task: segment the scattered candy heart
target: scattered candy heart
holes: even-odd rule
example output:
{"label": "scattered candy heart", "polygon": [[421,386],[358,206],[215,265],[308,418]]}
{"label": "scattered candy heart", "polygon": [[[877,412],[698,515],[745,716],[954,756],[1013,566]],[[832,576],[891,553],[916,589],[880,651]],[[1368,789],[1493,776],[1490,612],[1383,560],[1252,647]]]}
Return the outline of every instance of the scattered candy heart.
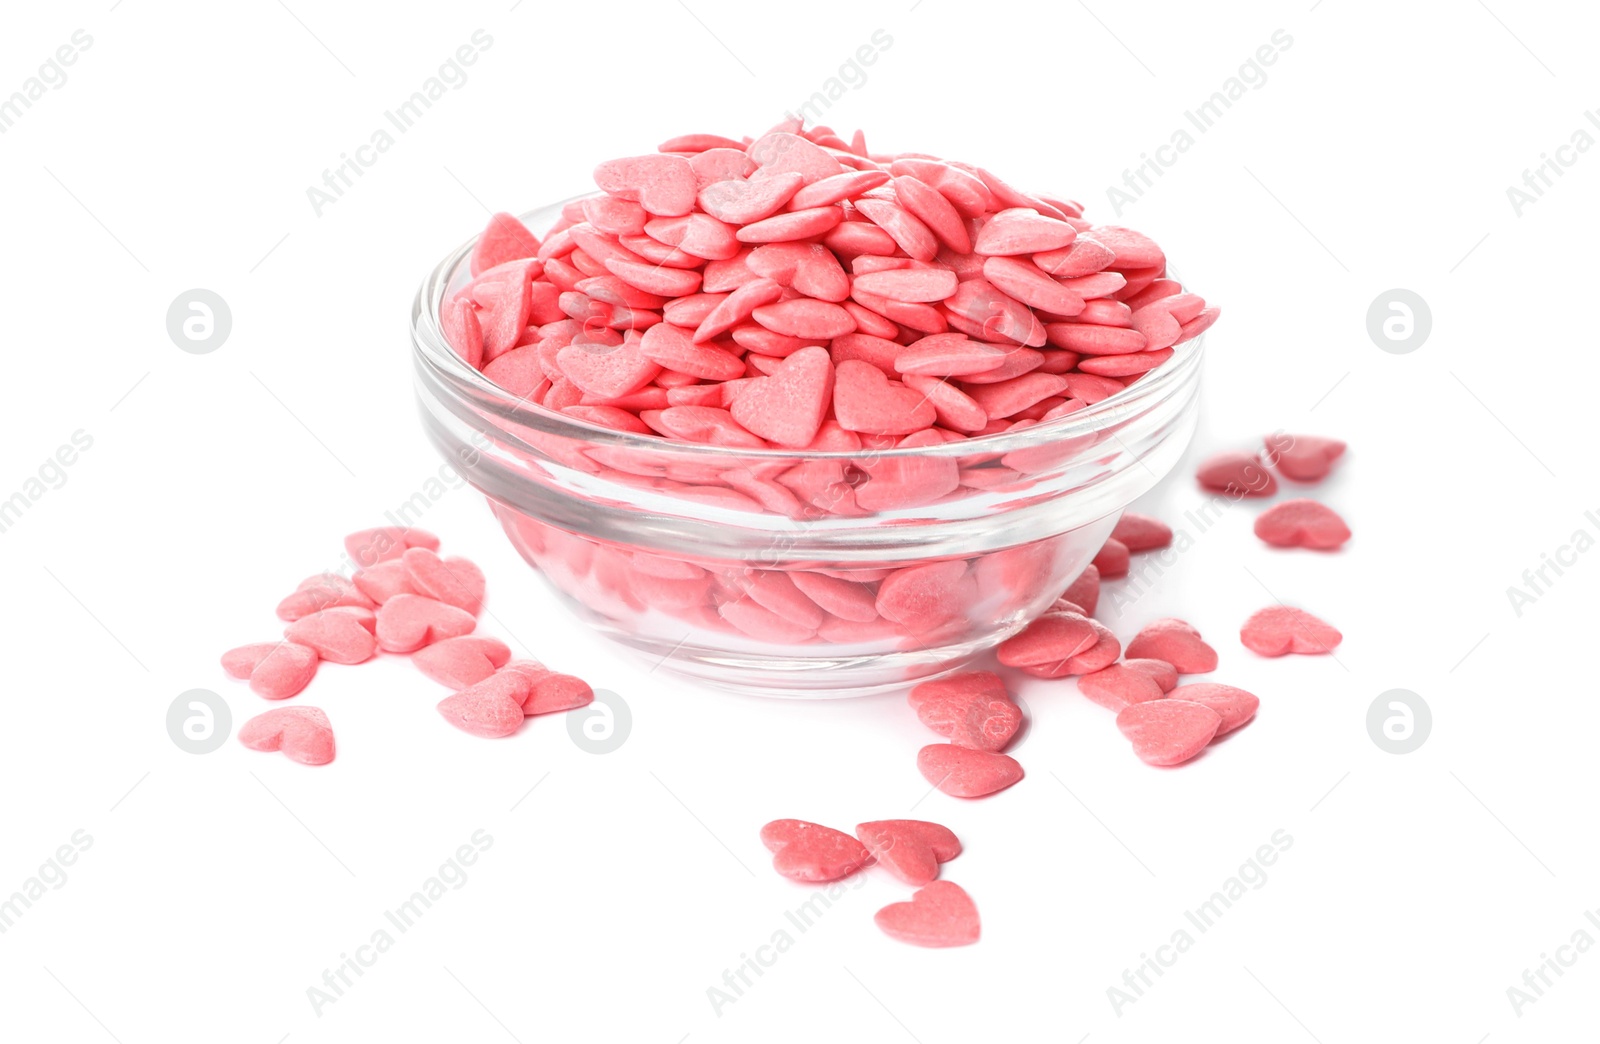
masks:
{"label": "scattered candy heart", "polygon": [[1241,628],[1241,641],[1248,648],[1262,656],[1276,657],[1292,653],[1311,655],[1328,654],[1342,641],[1342,634],[1335,628],[1304,610],[1278,605],[1259,610],[1247,619]]}

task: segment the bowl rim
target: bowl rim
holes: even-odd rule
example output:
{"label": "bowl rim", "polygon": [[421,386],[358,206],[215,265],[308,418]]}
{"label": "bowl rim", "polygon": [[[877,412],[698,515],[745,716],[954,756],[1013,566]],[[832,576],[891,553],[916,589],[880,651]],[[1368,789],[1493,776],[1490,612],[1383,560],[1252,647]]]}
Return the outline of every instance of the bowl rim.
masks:
{"label": "bowl rim", "polygon": [[[852,461],[868,455],[876,459],[964,458],[973,455],[1001,455],[1047,443],[1099,434],[1167,396],[1183,391],[1199,369],[1207,330],[1175,347],[1174,355],[1120,392],[1062,417],[1013,430],[919,447],[820,451],[779,447],[737,447],[668,439],[660,435],[620,431],[557,412],[500,387],[470,365],[446,342],[439,311],[457,269],[479,240],[481,232],[455,247],[425,276],[412,301],[411,327],[414,361],[446,382],[458,396],[466,395],[501,420],[548,435],[576,439],[593,445],[707,461]],[[596,194],[585,193],[517,215],[526,225],[530,217],[559,212],[564,205]]]}

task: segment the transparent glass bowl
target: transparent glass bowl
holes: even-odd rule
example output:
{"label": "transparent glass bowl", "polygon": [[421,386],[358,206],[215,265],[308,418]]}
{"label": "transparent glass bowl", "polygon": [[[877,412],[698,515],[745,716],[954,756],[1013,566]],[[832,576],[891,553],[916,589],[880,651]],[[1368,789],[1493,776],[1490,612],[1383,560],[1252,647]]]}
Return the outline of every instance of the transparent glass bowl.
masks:
{"label": "transparent glass bowl", "polygon": [[[452,251],[423,282],[411,312],[416,386],[424,427],[435,445],[487,499],[512,543],[583,620],[654,664],[716,686],[785,697],[836,697],[902,687],[952,670],[1018,631],[1047,608],[1096,555],[1125,507],[1161,479],[1181,457],[1195,426],[1203,337],[1179,346],[1172,358],[1124,391],[1069,415],[1016,431],[919,448],[838,452],[743,449],[672,441],[595,426],[521,400],[468,366],[448,345],[440,328],[440,305],[465,279],[473,240]],[[522,217],[539,234],[553,225],[559,204]]]}

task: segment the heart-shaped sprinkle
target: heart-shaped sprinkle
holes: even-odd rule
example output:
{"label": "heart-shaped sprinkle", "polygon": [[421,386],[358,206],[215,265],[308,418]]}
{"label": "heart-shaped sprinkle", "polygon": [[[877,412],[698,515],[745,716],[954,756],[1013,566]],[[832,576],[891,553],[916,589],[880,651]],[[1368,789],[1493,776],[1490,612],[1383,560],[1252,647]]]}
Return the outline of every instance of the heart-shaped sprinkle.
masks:
{"label": "heart-shaped sprinkle", "polygon": [[884,933],[901,942],[924,947],[939,948],[969,945],[978,941],[981,929],[977,908],[966,892],[956,884],[946,881],[935,881],[916,891],[909,902],[893,903],[879,910],[875,916],[875,922]]}
{"label": "heart-shaped sprinkle", "polygon": [[335,755],[335,740],[329,719],[321,709],[304,706],[288,706],[267,711],[251,719],[240,728],[237,738],[245,746],[256,751],[280,751],[291,760],[308,765],[322,765],[331,762]]}
{"label": "heart-shaped sprinkle", "polygon": [[585,340],[577,340],[556,352],[556,361],[564,375],[583,392],[605,399],[616,399],[640,390],[652,381],[661,371],[661,367],[643,354],[636,343],[608,345]]}
{"label": "heart-shaped sprinkle", "polygon": [[498,639],[480,636],[466,635],[440,641],[419,650],[412,656],[412,661],[424,675],[455,690],[465,689],[491,676],[500,668],[506,665],[510,658],[510,649]]}
{"label": "heart-shaped sprinkle", "polygon": [[917,756],[918,769],[928,782],[944,793],[955,797],[972,798],[987,796],[1013,785],[1023,777],[1021,765],[1008,755],[949,744],[932,744],[922,748]]}
{"label": "heart-shaped sprinkle", "polygon": [[727,179],[710,184],[699,190],[698,203],[705,212],[724,222],[735,225],[742,225],[764,219],[778,212],[806,182],[804,176],[796,172],[785,172],[765,177],[745,179]]}
{"label": "heart-shaped sprinkle", "polygon": [[753,379],[741,387],[731,407],[733,418],[745,429],[778,445],[791,448],[805,448],[815,439],[834,393],[835,371],[826,348],[814,346],[801,349],[788,357],[772,375]]}
{"label": "heart-shaped sprinkle", "polygon": [[1341,546],[1352,536],[1348,526],[1338,514],[1322,503],[1308,499],[1292,499],[1275,504],[1257,518],[1254,525],[1254,533],[1266,543],[1279,547],[1300,547],[1321,550],[1332,550]]}
{"label": "heart-shaped sprinkle", "polygon": [[1080,676],[1078,680],[1079,691],[1095,703],[1114,711],[1120,711],[1128,705],[1162,698],[1164,694],[1160,685],[1152,675],[1123,664],[1114,664],[1098,671]]}
{"label": "heart-shaped sprinkle", "polygon": [[440,701],[436,708],[450,724],[470,734],[488,738],[497,738],[511,735],[521,727],[524,717],[522,705],[530,690],[530,683],[524,675],[515,671],[499,671],[487,678]]}
{"label": "heart-shaped sprinkle", "polygon": [[980,255],[999,255],[1006,256],[1058,250],[1071,244],[1077,238],[1077,231],[1072,225],[1026,208],[1011,208],[997,212],[983,223],[973,244],[973,252]]}
{"label": "heart-shaped sprinkle", "polygon": [[1319,436],[1276,434],[1265,436],[1264,442],[1268,459],[1284,477],[1301,482],[1317,482],[1325,478],[1346,450],[1346,444],[1338,440]]}
{"label": "heart-shaped sprinkle", "polygon": [[1132,743],[1135,754],[1147,764],[1165,767],[1181,764],[1197,756],[1212,740],[1220,728],[1222,719],[1217,711],[1208,706],[1168,698],[1130,704],[1118,713],[1117,727]]}
{"label": "heart-shaped sprinkle", "polygon": [[222,656],[222,666],[232,677],[249,680],[250,688],[263,698],[276,700],[292,697],[304,689],[314,677],[320,657],[312,647],[289,641],[252,644],[231,650]]}
{"label": "heart-shaped sprinkle", "polygon": [[1170,664],[1181,674],[1207,673],[1217,667],[1217,652],[1201,638],[1200,633],[1184,621],[1172,618],[1165,618],[1154,621],[1141,630],[1127,646],[1127,652],[1130,657],[1157,659]]}
{"label": "heart-shaped sprinkle", "polygon": [[586,706],[594,701],[594,691],[588,683],[577,677],[552,671],[539,662],[531,660],[516,660],[506,665],[506,670],[520,672],[530,683],[529,693],[522,705],[523,713],[529,716],[568,711]]}
{"label": "heart-shaped sprinkle", "polygon": [[869,622],[878,619],[874,590],[865,584],[808,571],[797,571],[789,575],[795,586],[820,607],[829,613],[846,621]]}
{"label": "heart-shaped sprinkle", "polygon": [[1036,264],[1025,258],[1005,256],[989,256],[982,261],[982,275],[999,290],[1028,306],[1062,317],[1079,316],[1085,309],[1085,301],[1079,294],[1052,278]]}
{"label": "heart-shaped sprinkle", "polygon": [[1038,667],[1065,663],[1080,654],[1093,648],[1099,639],[1092,620],[1076,613],[1051,610],[1034,619],[1024,630],[1001,643],[997,650],[998,659],[1003,665],[1015,667]]}
{"label": "heart-shaped sprinkle", "polygon": [[292,622],[284,633],[290,641],[313,649],[322,659],[341,664],[359,664],[372,657],[378,648],[373,634],[357,614],[333,607]]}
{"label": "heart-shaped sprinkle", "polygon": [[481,611],[486,589],[486,580],[481,570],[473,562],[461,557],[440,558],[434,551],[423,548],[407,549],[402,559],[417,593],[463,610],[475,616]]}
{"label": "heart-shaped sprinkle", "polygon": [[975,599],[976,585],[963,560],[929,563],[897,570],[880,581],[876,604],[879,615],[903,626],[914,633],[923,633],[962,615]]}
{"label": "heart-shaped sprinkle", "polygon": [[912,689],[908,698],[923,724],[958,745],[991,751],[1004,750],[1024,721],[1021,708],[1011,699],[999,677],[989,671],[973,671],[922,683]]}
{"label": "heart-shaped sprinkle", "polygon": [[1092,616],[1098,604],[1100,585],[1100,577],[1097,569],[1091,564],[1085,568],[1067,588],[1060,597],[1081,607],[1083,611],[1081,615]]}
{"label": "heart-shaped sprinkle", "polygon": [[419,593],[412,583],[409,572],[403,560],[388,560],[358,571],[352,579],[353,583],[375,606],[380,605],[399,594],[414,594]]}
{"label": "heart-shaped sprinkle", "polygon": [[1124,512],[1113,529],[1112,537],[1121,542],[1130,552],[1143,552],[1168,547],[1173,541],[1173,531],[1168,525],[1152,517],[1132,512]]}
{"label": "heart-shaped sprinkle", "polygon": [[1330,653],[1342,640],[1342,634],[1335,628],[1304,610],[1280,605],[1258,610],[1241,627],[1241,641],[1246,647],[1263,656],[1275,657],[1293,653],[1311,655]]}
{"label": "heart-shaped sprinkle", "polygon": [[844,878],[871,862],[871,856],[867,848],[854,837],[839,830],[797,819],[781,819],[767,823],[760,831],[761,841],[773,855],[773,867],[779,873],[794,880],[808,882],[828,882]]}
{"label": "heart-shaped sprinkle", "polygon": [[936,421],[936,411],[925,395],[898,382],[891,381],[880,369],[866,362],[848,360],[839,363],[835,369],[833,396],[834,414],[839,424],[847,430],[880,435],[905,435],[931,426]]}
{"label": "heart-shaped sprinkle", "polygon": [[752,178],[759,179],[798,173],[808,185],[844,172],[843,166],[825,150],[798,134],[785,131],[773,131],[755,140],[747,147],[747,153],[757,166]]}
{"label": "heart-shaped sprinkle", "polygon": [[1113,535],[1108,538],[1094,558],[1093,563],[1102,578],[1123,578],[1128,574],[1130,562],[1130,549]]}
{"label": "heart-shaped sprinkle", "polygon": [[310,577],[300,583],[295,591],[280,602],[276,614],[284,621],[292,622],[330,607],[345,606],[374,607],[374,601],[349,579],[337,574],[325,573]]}
{"label": "heart-shaped sprinkle", "polygon": [[1236,687],[1213,683],[1193,683],[1174,688],[1170,694],[1170,699],[1202,704],[1217,712],[1221,719],[1216,735],[1220,736],[1240,727],[1253,719],[1259,706],[1259,699],[1254,694]]}
{"label": "heart-shaped sprinkle", "polygon": [[391,526],[358,531],[345,537],[344,545],[351,558],[359,567],[366,568],[381,562],[400,558],[408,547],[424,547],[434,551],[438,549],[439,541],[436,536],[423,530],[403,527]]}
{"label": "heart-shaped sprinkle", "polygon": [[470,262],[470,274],[475,277],[483,272],[509,261],[534,257],[538,252],[541,243],[516,217],[504,212],[493,214],[473,250]]}
{"label": "heart-shaped sprinkle", "polygon": [[599,165],[594,172],[595,183],[603,190],[620,199],[638,202],[648,213],[658,216],[673,217],[688,215],[693,208],[698,184],[694,170],[683,157],[657,154],[611,160]]}
{"label": "heart-shaped sprinkle", "polygon": [[476,618],[469,612],[425,596],[401,594],[391,599],[378,609],[376,634],[378,645],[383,651],[402,653],[411,652],[434,642],[471,633],[476,627]]}
{"label": "heart-shaped sprinkle", "polygon": [[938,876],[940,864],[955,858],[962,852],[962,846],[954,833],[944,826],[931,822],[912,820],[887,820],[862,823],[856,827],[856,836],[868,850],[877,864],[905,883],[915,886],[926,885]]}
{"label": "heart-shaped sprinkle", "polygon": [[1129,658],[1122,661],[1122,665],[1130,669],[1146,674],[1155,680],[1163,693],[1169,693],[1178,685],[1179,677],[1177,670],[1169,663],[1161,660],[1149,658]]}
{"label": "heart-shaped sprinkle", "polygon": [[1098,272],[1108,267],[1115,258],[1113,251],[1093,238],[1094,233],[1079,236],[1072,244],[1060,249],[1035,253],[1031,259],[1041,270],[1058,279],[1076,278]]}
{"label": "heart-shaped sprinkle", "polygon": [[1197,470],[1197,478],[1202,486],[1236,497],[1272,495],[1277,489],[1276,480],[1257,454],[1244,451],[1226,451],[1208,458]]}

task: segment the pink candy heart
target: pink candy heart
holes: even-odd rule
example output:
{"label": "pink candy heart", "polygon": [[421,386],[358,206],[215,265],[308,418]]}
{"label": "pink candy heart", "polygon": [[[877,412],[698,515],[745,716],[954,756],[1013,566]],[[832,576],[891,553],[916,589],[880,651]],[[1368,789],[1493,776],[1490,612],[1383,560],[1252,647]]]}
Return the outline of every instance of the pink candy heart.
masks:
{"label": "pink candy heart", "polygon": [[867,848],[855,838],[840,831],[813,823],[792,819],[780,819],[768,823],[760,830],[761,841],[773,854],[773,867],[779,873],[796,881],[827,882],[845,878],[870,862],[872,858]]}
{"label": "pink candy heart", "polygon": [[506,670],[521,673],[529,681],[529,692],[522,705],[523,713],[528,716],[567,711],[589,705],[594,699],[593,689],[583,680],[574,676],[555,672],[532,660],[519,660],[506,664]]}
{"label": "pink candy heart", "polygon": [[406,551],[401,560],[417,593],[463,610],[476,616],[482,608],[486,587],[485,575],[473,562],[461,557],[441,558],[433,551],[422,548],[413,548]]}
{"label": "pink candy heart", "polygon": [[1156,659],[1170,664],[1181,674],[1208,673],[1217,667],[1217,652],[1202,639],[1198,631],[1184,621],[1171,618],[1165,618],[1154,621],[1141,630],[1127,646],[1127,654],[1131,657]]}
{"label": "pink candy heart", "polygon": [[1317,436],[1274,434],[1264,438],[1268,458],[1284,477],[1301,482],[1316,482],[1325,478],[1346,449],[1346,444],[1339,440]]}
{"label": "pink candy heart", "polygon": [[485,271],[512,260],[535,257],[540,247],[539,240],[515,217],[506,213],[495,213],[491,218],[472,253],[470,263],[470,274],[475,277]]}
{"label": "pink candy heart", "polygon": [[344,542],[347,551],[356,565],[365,568],[381,562],[399,558],[408,547],[424,547],[436,551],[440,543],[437,537],[423,530],[394,526],[359,531],[346,537]]}
{"label": "pink candy heart", "polygon": [[1194,683],[1174,688],[1169,695],[1171,699],[1200,704],[1216,711],[1221,719],[1216,735],[1220,736],[1240,727],[1253,719],[1259,706],[1259,699],[1248,691],[1231,686],[1212,683]]}
{"label": "pink candy heart", "polygon": [[600,164],[594,171],[595,182],[603,190],[620,199],[638,202],[650,214],[667,217],[688,215],[693,208],[698,185],[694,170],[685,159],[676,156],[657,154],[612,160]]}
{"label": "pink candy heart", "polygon": [[418,650],[412,657],[413,662],[428,678],[457,690],[464,689],[488,678],[510,660],[510,650],[504,643],[495,638],[467,635],[437,642]]}
{"label": "pink candy heart", "polygon": [[916,891],[910,901],[891,904],[879,910],[874,921],[883,932],[900,941],[919,946],[937,948],[967,945],[977,942],[980,935],[980,922],[976,907],[968,894],[956,884],[946,881],[935,881]]}
{"label": "pink candy heart", "polygon": [[1117,727],[1131,742],[1137,756],[1147,764],[1164,767],[1180,765],[1198,755],[1212,740],[1221,726],[1222,718],[1216,710],[1204,705],[1172,699],[1158,699],[1129,705],[1118,712]]}
{"label": "pink candy heart", "polygon": [[316,673],[319,655],[313,648],[290,641],[247,645],[231,650],[222,657],[223,668],[233,677],[249,680],[251,689],[267,699],[283,699],[294,696],[308,685]]}
{"label": "pink candy heart", "polygon": [[522,705],[529,692],[529,681],[516,671],[501,671],[440,701],[436,708],[450,724],[472,735],[490,738],[509,736],[520,728],[524,720]]}
{"label": "pink candy heart", "polygon": [[922,393],[891,380],[877,367],[861,361],[847,360],[836,365],[833,393],[834,414],[842,428],[856,432],[886,435],[909,434],[932,425],[936,419],[934,407]]}
{"label": "pink candy heart", "polygon": [[955,858],[961,853],[962,847],[955,834],[942,825],[925,821],[907,820],[888,820],[863,823],[856,826],[856,836],[868,850],[876,863],[904,882],[917,886],[926,885],[938,876],[940,864]]}
{"label": "pink candy heart", "polygon": [[930,744],[918,752],[918,768],[926,780],[942,792],[955,797],[972,798],[987,796],[1013,785],[1024,776],[1019,763],[1008,755],[949,744]]}
{"label": "pink candy heart", "polygon": [[1142,552],[1168,547],[1173,541],[1173,531],[1168,525],[1152,517],[1132,512],[1124,512],[1113,529],[1112,537],[1120,542],[1131,552]]}
{"label": "pink candy heart", "polygon": [[1312,655],[1330,653],[1342,640],[1342,634],[1335,628],[1304,610],[1280,605],[1259,610],[1248,619],[1241,628],[1241,641],[1248,648],[1262,656],[1276,657],[1292,653]]}
{"label": "pink candy heart", "polygon": [[1257,454],[1243,451],[1228,451],[1212,456],[1202,463],[1197,471],[1197,478],[1202,486],[1237,497],[1252,496],[1269,496],[1277,490],[1277,483]]}
{"label": "pink candy heart", "polygon": [[322,659],[341,664],[359,664],[372,657],[376,652],[377,644],[372,633],[356,613],[334,608],[315,613],[292,622],[284,633],[290,641],[313,649]]}
{"label": "pink candy heart", "polygon": [[282,600],[276,610],[280,619],[291,622],[328,608],[340,606],[362,607],[371,608],[375,603],[352,581],[337,574],[328,573],[310,577],[303,581],[294,592]]}
{"label": "pink candy heart", "polygon": [[1254,533],[1266,543],[1279,547],[1301,547],[1319,550],[1330,550],[1338,548],[1350,538],[1351,533],[1347,525],[1337,513],[1319,502],[1308,499],[1292,499],[1275,504],[1257,518],[1254,525]]}
{"label": "pink candy heart", "polygon": [[476,628],[476,619],[471,613],[424,596],[403,594],[391,599],[378,609],[376,634],[378,646],[388,652],[410,652],[437,641],[468,634]]}
{"label": "pink candy heart", "polygon": [[742,386],[732,404],[731,411],[734,420],[750,432],[784,447],[805,448],[815,439],[833,395],[835,384],[835,369],[825,348],[815,346],[801,349],[788,357],[771,376],[755,378]]}
{"label": "pink candy heart", "polygon": [[921,684],[910,690],[909,701],[924,724],[956,745],[989,751],[1001,751],[1007,746],[1024,721],[1021,709],[1010,697],[1000,679],[991,672],[979,671],[954,675]]}
{"label": "pink candy heart", "polygon": [[582,391],[606,399],[615,399],[640,390],[661,372],[661,367],[643,354],[636,343],[626,343],[614,346],[577,340],[557,351],[556,360],[563,374]]}
{"label": "pink candy heart", "polygon": [[302,706],[290,706],[270,710],[251,719],[240,728],[237,738],[245,746],[256,751],[280,751],[291,760],[308,765],[322,765],[333,761],[335,753],[334,735],[326,714],[318,708]]}
{"label": "pink candy heart", "polygon": [[997,651],[999,662],[1007,666],[1027,668],[1064,665],[1077,656],[1092,649],[1100,639],[1093,621],[1077,613],[1051,610],[1038,617],[1019,633],[1001,643]]}
{"label": "pink candy heart", "polygon": [[1151,674],[1123,664],[1114,664],[1098,671],[1080,676],[1078,680],[1079,691],[1094,702],[1111,710],[1118,711],[1129,705],[1162,698],[1164,693],[1158,681]]}

